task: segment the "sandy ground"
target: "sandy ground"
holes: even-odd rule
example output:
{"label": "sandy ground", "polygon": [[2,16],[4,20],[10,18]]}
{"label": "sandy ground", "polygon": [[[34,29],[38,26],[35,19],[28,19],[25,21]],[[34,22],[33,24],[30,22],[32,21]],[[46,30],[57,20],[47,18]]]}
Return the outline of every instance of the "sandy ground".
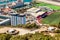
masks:
{"label": "sandy ground", "polygon": [[38,1],[48,3],[55,5],[60,6],[60,3],[58,2],[47,0],[38,0],[36,1],[40,2]]}
{"label": "sandy ground", "polygon": [[[42,30],[43,31],[47,30],[47,27],[42,27],[38,29],[34,30],[31,31],[31,30],[20,28],[16,28],[4,27],[5,28],[0,28],[0,33],[5,33],[6,31],[10,29],[14,29],[20,32],[19,33],[18,35],[24,35],[30,33],[35,34],[35,32],[39,32],[39,34]],[[49,33],[49,35],[54,36],[55,36],[55,33]]]}
{"label": "sandy ground", "polygon": [[38,32],[44,31],[48,28],[43,28],[43,27],[35,30],[31,30],[33,31],[26,29],[20,28],[16,28],[4,27],[5,28],[0,28],[0,33],[3,33],[10,29],[17,29],[15,30],[19,31],[19,35],[23,35],[29,33],[35,34],[33,33],[40,31]]}

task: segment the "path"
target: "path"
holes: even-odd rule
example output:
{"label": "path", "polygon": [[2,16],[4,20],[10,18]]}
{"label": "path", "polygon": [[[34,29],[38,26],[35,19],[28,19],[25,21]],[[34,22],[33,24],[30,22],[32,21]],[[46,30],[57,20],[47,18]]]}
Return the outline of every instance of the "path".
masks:
{"label": "path", "polygon": [[48,3],[55,5],[60,6],[60,3],[58,2],[47,0],[38,0],[36,1],[40,2],[38,1]]}
{"label": "path", "polygon": [[[0,28],[0,33],[5,33],[7,30],[12,29],[17,29],[15,30],[19,31],[19,35],[22,35],[30,33],[35,34],[35,32],[38,32],[39,30],[39,32],[46,30],[46,28],[40,28],[35,30],[31,30],[33,31],[27,29],[21,28],[15,28],[7,27],[3,27],[5,28]],[[43,30],[43,29],[44,29],[45,30]]]}

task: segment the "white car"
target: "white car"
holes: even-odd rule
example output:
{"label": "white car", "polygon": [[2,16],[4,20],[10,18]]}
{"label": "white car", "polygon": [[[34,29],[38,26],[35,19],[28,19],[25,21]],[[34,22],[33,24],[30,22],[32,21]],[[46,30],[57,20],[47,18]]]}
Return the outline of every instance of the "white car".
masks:
{"label": "white car", "polygon": [[7,30],[6,34],[10,34],[14,35],[19,33],[20,32],[14,29],[9,29],[11,30]]}

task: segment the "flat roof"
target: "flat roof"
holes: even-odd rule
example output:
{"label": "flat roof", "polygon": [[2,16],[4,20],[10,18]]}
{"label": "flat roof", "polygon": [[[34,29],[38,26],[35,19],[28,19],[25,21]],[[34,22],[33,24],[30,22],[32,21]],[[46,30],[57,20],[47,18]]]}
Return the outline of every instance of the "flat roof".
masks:
{"label": "flat roof", "polygon": [[20,14],[17,16],[22,17],[27,16],[24,14]]}
{"label": "flat roof", "polygon": [[36,16],[41,15],[45,13],[46,12],[40,11],[42,12],[35,13],[31,13],[31,15],[33,15],[34,17],[38,17]]}
{"label": "flat roof", "polygon": [[37,8],[34,7],[29,9],[26,11],[31,11]]}
{"label": "flat roof", "polygon": [[19,14],[15,13],[10,13],[11,16],[17,16]]}
{"label": "flat roof", "polygon": [[28,9],[27,12],[36,12],[40,10],[40,8],[33,7],[33,8]]}

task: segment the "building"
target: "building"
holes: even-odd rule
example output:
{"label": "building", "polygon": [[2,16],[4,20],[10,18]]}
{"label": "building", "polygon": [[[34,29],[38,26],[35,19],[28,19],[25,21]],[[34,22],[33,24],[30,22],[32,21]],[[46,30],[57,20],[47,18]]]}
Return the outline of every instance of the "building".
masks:
{"label": "building", "polygon": [[25,24],[26,22],[26,16],[23,14],[19,14],[21,15],[14,13],[12,14],[11,15],[11,24],[12,26],[16,26],[20,24]]}
{"label": "building", "polygon": [[26,22],[26,16],[23,14],[21,14],[17,16],[17,22],[18,26],[20,24],[25,24]]}
{"label": "building", "polygon": [[1,9],[2,12],[4,12],[4,14],[7,13],[12,10],[12,9],[7,6],[6,7]]}
{"label": "building", "polygon": [[27,12],[31,12],[36,13],[40,11],[40,8],[33,7],[33,8],[28,9]]}
{"label": "building", "polygon": [[11,15],[11,25],[16,26],[17,24],[17,15],[19,15],[14,13],[12,14]]}

